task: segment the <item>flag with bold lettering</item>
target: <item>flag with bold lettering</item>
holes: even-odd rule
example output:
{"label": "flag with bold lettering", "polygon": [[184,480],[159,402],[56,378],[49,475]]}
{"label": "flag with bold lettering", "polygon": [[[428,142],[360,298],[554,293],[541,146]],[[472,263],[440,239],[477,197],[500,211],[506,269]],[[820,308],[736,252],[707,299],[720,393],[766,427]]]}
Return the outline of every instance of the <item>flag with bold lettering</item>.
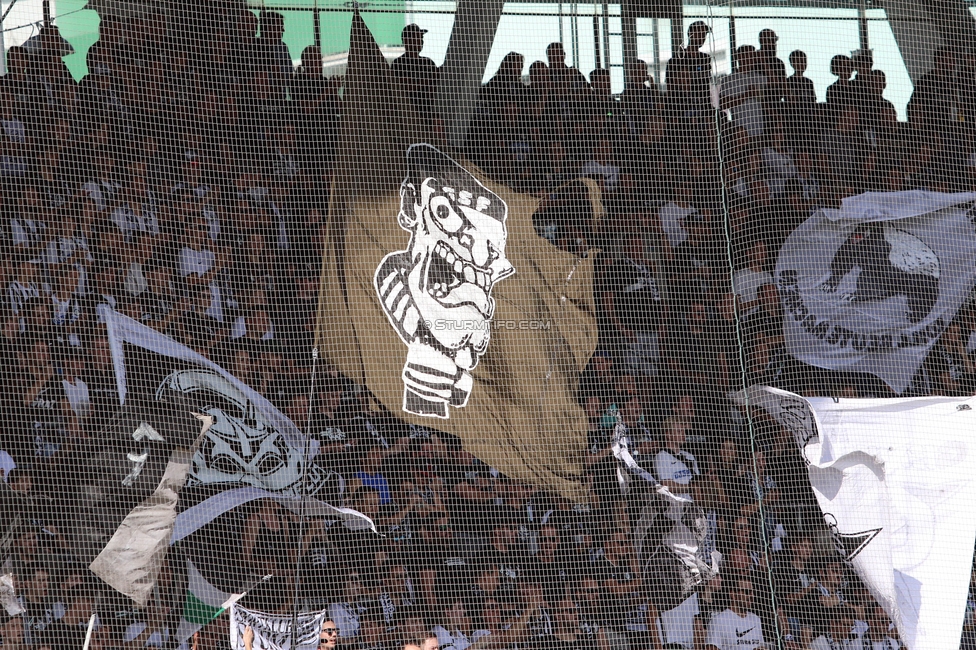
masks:
{"label": "flag with bold lettering", "polygon": [[971,512],[976,498],[976,444],[972,435],[976,422],[976,397],[959,398],[937,397],[886,399],[805,398],[779,389],[755,386],[736,396],[738,402],[761,408],[794,435],[807,462],[809,478],[837,552],[851,566],[898,627],[901,640],[912,650],[941,650],[958,647],[965,614],[976,535],[976,519]]}
{"label": "flag with bold lettering", "polygon": [[920,191],[869,193],[844,199],[841,209],[821,209],[795,230],[782,247],[776,267],[776,281],[784,307],[784,334],[788,351],[799,360],[821,368],[865,372],[878,376],[899,394],[906,389],[931,348],[971,291],[976,274],[976,229],[974,225],[976,194],[944,194]]}
{"label": "flag with bold lettering", "polygon": [[328,612],[323,611],[298,614],[296,621],[291,615],[271,614],[248,609],[236,604],[231,607],[230,647],[234,650],[244,650],[243,635],[245,628],[250,627],[254,633],[253,650],[289,650],[293,647],[297,650],[314,650],[318,647],[321,628]]}

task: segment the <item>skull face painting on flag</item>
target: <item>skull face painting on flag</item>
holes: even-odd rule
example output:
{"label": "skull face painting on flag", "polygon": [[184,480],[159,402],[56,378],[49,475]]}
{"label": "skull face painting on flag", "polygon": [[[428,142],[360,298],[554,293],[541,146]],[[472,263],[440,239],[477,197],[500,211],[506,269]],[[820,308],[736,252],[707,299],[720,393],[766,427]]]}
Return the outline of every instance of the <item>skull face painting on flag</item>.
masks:
{"label": "skull face painting on flag", "polygon": [[[111,421],[94,457],[93,469],[81,474],[74,516],[65,529],[94,573],[143,607],[168,546],[192,535],[234,508],[259,499],[270,499],[294,511],[303,506],[307,514],[339,520],[352,529],[373,529],[372,521],[356,510],[334,507],[320,500],[329,471],[311,462],[318,450],[316,441],[306,438],[294,423],[252,388],[181,343],[105,307],[99,311],[107,327],[121,408]],[[209,557],[201,551],[195,559],[205,574]]]}
{"label": "skull face painting on flag", "polygon": [[421,416],[449,418],[448,407],[464,408],[474,386],[471,372],[487,349],[495,306],[491,293],[495,284],[516,272],[505,256],[507,206],[501,198],[483,186],[461,166],[430,145],[416,143],[407,150],[408,174],[401,187],[401,208],[398,217],[399,226],[412,234],[407,250],[389,253],[377,269],[374,280],[385,314],[409,350],[403,372],[404,389],[403,410]]}

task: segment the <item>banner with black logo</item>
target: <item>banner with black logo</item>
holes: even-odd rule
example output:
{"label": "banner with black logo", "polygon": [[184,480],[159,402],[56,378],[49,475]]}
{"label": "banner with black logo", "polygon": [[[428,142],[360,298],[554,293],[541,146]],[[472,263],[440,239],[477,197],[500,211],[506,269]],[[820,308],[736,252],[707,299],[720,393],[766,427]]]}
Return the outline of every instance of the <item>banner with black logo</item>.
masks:
{"label": "banner with black logo", "polygon": [[784,307],[784,334],[788,351],[798,359],[815,366],[835,370],[866,372],[878,376],[899,394],[904,391],[935,341],[939,338],[971,290],[976,276],[976,227],[973,223],[976,193],[947,194],[919,191],[884,193],[867,193],[844,200],[841,208],[820,210],[793,232],[783,246],[776,266],[776,281]]}
{"label": "banner with black logo", "polygon": [[[352,19],[347,73],[343,93],[343,118],[337,152],[335,195],[324,250],[315,345],[325,359],[355,384],[367,388],[371,399],[409,424],[432,427],[458,437],[466,451],[511,478],[550,490],[579,503],[587,500],[582,461],[588,420],[576,397],[580,376],[597,347],[598,336],[593,286],[596,254],[581,256],[557,248],[537,233],[534,218],[542,205],[539,198],[494,180],[464,157],[452,158],[435,146],[440,140],[398,99],[404,92],[363,19],[357,14]],[[599,195],[586,185],[587,207],[599,203]]]}
{"label": "banner with black logo", "polygon": [[805,459],[810,483],[838,556],[850,565],[897,626],[902,643],[913,650],[938,650],[958,647],[964,619],[976,534],[976,520],[971,513],[976,494],[976,446],[971,433],[976,422],[976,397],[938,397],[881,399],[807,398],[767,386],[753,386],[732,396],[740,404],[761,408],[793,435]]}

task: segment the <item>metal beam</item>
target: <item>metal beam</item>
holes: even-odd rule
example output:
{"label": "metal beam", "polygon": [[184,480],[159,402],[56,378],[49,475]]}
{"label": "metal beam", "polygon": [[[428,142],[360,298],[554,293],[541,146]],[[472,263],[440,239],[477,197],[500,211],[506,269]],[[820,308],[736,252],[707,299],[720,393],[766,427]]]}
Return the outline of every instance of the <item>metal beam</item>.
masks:
{"label": "metal beam", "polygon": [[944,43],[937,26],[928,13],[916,0],[886,0],[884,5],[887,17],[904,63],[911,79],[914,83],[932,67],[934,51]]}
{"label": "metal beam", "polygon": [[3,20],[9,12],[9,8],[7,13],[6,11],[1,18],[0,16],[0,75],[5,75],[8,73],[6,59],[7,58],[6,54],[7,50],[5,44],[5,34],[3,26]]}
{"label": "metal beam", "polygon": [[625,66],[629,65],[638,59],[636,16],[633,10],[632,5],[633,0],[623,0],[621,7],[621,21],[623,62]]}
{"label": "metal beam", "polygon": [[609,10],[607,0],[603,0],[602,5],[602,32],[603,54],[603,68],[609,70],[611,66],[610,45],[609,20]]}
{"label": "metal beam", "polygon": [[598,15],[594,14],[592,18],[593,26],[594,57],[595,67],[602,68],[601,59],[602,57],[600,45],[600,21]]}
{"label": "metal beam", "polygon": [[468,127],[477,108],[482,81],[504,5],[504,0],[458,0],[454,23],[444,63],[440,71],[437,104],[444,121],[446,138],[451,147],[459,151],[464,149]]}
{"label": "metal beam", "polygon": [[976,23],[964,2],[955,0],[884,0],[884,6],[889,23],[910,77],[913,83],[932,68],[934,52],[945,45],[955,48],[970,48],[976,40]]}
{"label": "metal beam", "polygon": [[668,18],[669,17],[671,21],[671,51],[673,57],[683,47],[684,39],[684,26],[683,3],[677,2],[671,5]]}

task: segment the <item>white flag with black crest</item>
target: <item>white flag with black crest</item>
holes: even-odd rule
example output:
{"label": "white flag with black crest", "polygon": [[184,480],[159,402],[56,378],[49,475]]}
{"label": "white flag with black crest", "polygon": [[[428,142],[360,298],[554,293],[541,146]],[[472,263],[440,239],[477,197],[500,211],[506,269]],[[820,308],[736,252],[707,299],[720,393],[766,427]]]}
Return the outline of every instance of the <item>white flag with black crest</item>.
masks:
{"label": "white flag with black crest", "polygon": [[972,435],[976,421],[976,397],[960,398],[840,399],[803,397],[774,388],[755,386],[735,396],[737,402],[761,408],[794,435],[807,463],[810,482],[838,553],[848,562],[897,625],[902,640],[910,650],[941,650],[958,647],[965,613],[976,534],[976,520],[971,511],[976,498],[976,442]]}
{"label": "white flag with black crest", "polygon": [[776,282],[784,307],[784,334],[788,352],[801,361],[826,369],[865,372],[878,376],[899,394],[903,393],[930,350],[971,291],[976,275],[976,227],[973,222],[976,193],[945,194],[921,191],[885,193],[868,193],[844,199],[841,209],[822,209],[797,228],[782,247],[776,268]]}

